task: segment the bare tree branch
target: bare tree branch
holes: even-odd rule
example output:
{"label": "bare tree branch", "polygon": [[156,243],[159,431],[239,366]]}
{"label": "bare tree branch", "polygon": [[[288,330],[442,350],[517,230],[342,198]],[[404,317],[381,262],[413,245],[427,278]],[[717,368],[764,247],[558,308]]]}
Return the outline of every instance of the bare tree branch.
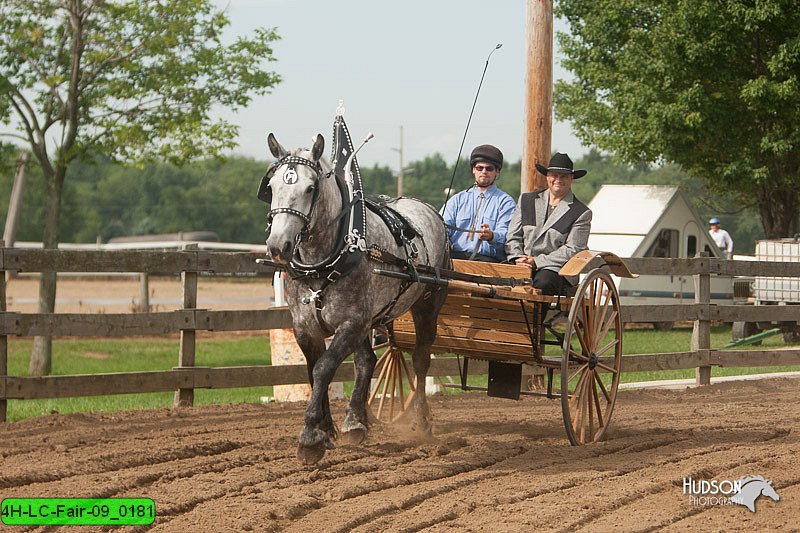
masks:
{"label": "bare tree branch", "polygon": [[6,137],[18,139],[23,141],[27,143],[30,143],[30,138],[18,134],[8,133],[0,133],[0,137]]}

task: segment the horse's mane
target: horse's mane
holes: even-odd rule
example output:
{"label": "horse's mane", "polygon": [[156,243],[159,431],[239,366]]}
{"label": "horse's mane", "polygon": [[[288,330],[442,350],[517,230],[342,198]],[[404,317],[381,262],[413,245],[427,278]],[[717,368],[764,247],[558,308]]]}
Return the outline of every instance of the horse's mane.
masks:
{"label": "horse's mane", "polygon": [[743,486],[747,484],[754,481],[759,481],[764,482],[770,484],[771,482],[765,479],[763,476],[759,475],[755,475],[753,476],[747,476],[739,480],[741,483],[742,488]]}
{"label": "horse's mane", "polygon": [[[290,151],[288,155],[293,156],[302,157],[306,159],[311,159],[311,149],[305,148],[295,148]],[[320,157],[319,162],[323,170],[323,173],[327,172],[332,169],[332,165],[324,155]]]}

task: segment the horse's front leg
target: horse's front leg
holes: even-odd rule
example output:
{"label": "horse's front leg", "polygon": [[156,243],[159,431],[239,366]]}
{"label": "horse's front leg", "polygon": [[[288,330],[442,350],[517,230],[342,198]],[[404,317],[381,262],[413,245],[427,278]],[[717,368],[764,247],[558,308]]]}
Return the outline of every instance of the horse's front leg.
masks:
{"label": "horse's front leg", "polygon": [[366,439],[368,430],[367,403],[372,376],[377,360],[376,356],[372,347],[369,334],[356,349],[354,356],[355,378],[354,389],[347,410],[340,438],[344,442],[351,444],[359,444]]}
{"label": "horse's front leg", "polygon": [[366,336],[366,328],[351,324],[346,324],[338,328],[328,349],[324,351],[310,370],[311,374],[312,390],[311,397],[304,416],[304,427],[300,435],[300,440],[298,450],[298,458],[305,464],[316,464],[324,455],[327,447],[332,446],[331,439],[335,437],[335,427],[332,422],[328,397],[328,388],[339,366],[348,355],[353,352],[358,342]]}
{"label": "horse's front leg", "polygon": [[[326,449],[334,448],[332,439],[335,438],[336,430],[331,414],[327,386],[325,390],[320,400],[321,419],[315,427],[310,427],[306,424],[300,435],[300,442],[301,446],[305,443],[308,448],[313,449],[321,443],[321,449],[318,453],[320,459],[324,454]],[[324,339],[315,338],[300,331],[295,330],[296,341],[303,352],[306,360],[309,383],[313,391],[317,389],[313,372],[317,362],[325,352],[326,348]]]}

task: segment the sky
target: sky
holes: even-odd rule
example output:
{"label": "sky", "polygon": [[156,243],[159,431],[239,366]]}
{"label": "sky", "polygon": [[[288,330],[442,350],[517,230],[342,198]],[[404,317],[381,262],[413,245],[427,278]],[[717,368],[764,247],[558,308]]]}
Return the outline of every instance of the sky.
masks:
{"label": "sky", "polygon": [[[256,27],[276,27],[281,39],[273,44],[273,53],[277,60],[267,65],[284,79],[270,94],[255,97],[248,107],[235,113],[220,109],[219,115],[240,127],[239,146],[233,153],[261,159],[271,158],[266,147],[266,135],[272,131],[284,148],[309,147],[313,136],[321,132],[328,143],[339,99],[344,100],[344,115],[355,144],[371,132],[376,136],[358,153],[361,166],[383,165],[399,170],[400,125],[403,129],[403,164],[440,152],[449,164],[456,159],[487,56],[499,42],[504,46],[492,54],[464,146],[463,156],[467,156],[474,146],[487,143],[500,147],[509,162],[521,159],[523,145],[525,70],[525,30],[526,0],[399,0],[214,0],[230,17],[229,37],[251,34]],[[554,121],[552,149],[567,152],[574,158],[586,152],[567,124]],[[560,68],[557,44],[554,78],[569,79],[568,73]],[[556,31],[566,31],[565,25],[556,21]]]}

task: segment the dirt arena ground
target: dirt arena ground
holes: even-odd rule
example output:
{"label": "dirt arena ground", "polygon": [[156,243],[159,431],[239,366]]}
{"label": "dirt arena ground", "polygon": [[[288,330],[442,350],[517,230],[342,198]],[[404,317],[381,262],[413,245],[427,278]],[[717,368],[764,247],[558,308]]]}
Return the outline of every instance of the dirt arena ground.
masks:
{"label": "dirt arena ground", "polygon": [[[88,278],[60,277],[57,284],[56,305],[55,313],[127,313],[138,310],[141,299],[141,285],[138,277],[106,277]],[[214,278],[201,276],[198,281],[198,307],[210,309],[261,309],[273,306],[273,292],[270,278]],[[180,277],[150,277],[148,285],[150,310],[154,312],[175,310],[182,307],[181,286]],[[7,287],[7,307],[10,312],[37,313],[38,295],[38,277],[24,276],[9,280]]]}
{"label": "dirt arena ground", "polygon": [[[432,397],[435,424],[433,441],[413,441],[392,427],[376,426],[366,444],[341,446],[329,452],[316,467],[304,467],[295,459],[296,439],[302,424],[303,404],[235,405],[88,415],[53,415],[0,426],[0,497],[150,497],[157,503],[154,531],[488,531],[733,531],[797,530],[800,525],[799,403],[797,380],[775,379],[714,385],[699,389],[621,391],[608,442],[571,448],[565,440],[559,401],[527,397],[518,402],[488,398],[478,393]],[[781,500],[759,497],[755,513],[740,505],[701,505],[682,492],[683,480],[737,480],[748,475],[762,475],[771,481]],[[333,411],[340,420],[344,404],[336,401]],[[74,527],[73,531],[95,531],[89,527]]]}
{"label": "dirt arena ground", "polygon": [[[722,384],[682,391],[621,391],[607,443],[570,448],[564,435],[559,401],[528,397],[518,402],[488,398],[479,393],[433,397],[434,439],[419,442],[389,426],[375,426],[365,445],[336,447],[315,468],[303,467],[294,456],[305,404],[236,405],[107,414],[53,415],[0,426],[0,497],[150,497],[158,505],[154,531],[504,531],[795,530],[800,529],[800,465],[798,380],[776,379]],[[56,312],[130,312],[140,297],[138,280],[80,280],[60,280]],[[683,480],[737,480],[748,475],[761,475],[772,481],[781,501],[759,497],[755,513],[740,505],[708,505],[683,493]],[[199,307],[226,309],[270,307],[273,298],[269,280],[212,280],[200,278]],[[176,278],[153,278],[149,284],[153,311],[180,308],[180,281]],[[36,280],[19,277],[8,284],[9,311],[35,312]],[[53,531],[57,529],[0,526],[1,531]],[[344,402],[333,404],[337,420],[343,418]],[[72,531],[102,530],[83,526]]]}

